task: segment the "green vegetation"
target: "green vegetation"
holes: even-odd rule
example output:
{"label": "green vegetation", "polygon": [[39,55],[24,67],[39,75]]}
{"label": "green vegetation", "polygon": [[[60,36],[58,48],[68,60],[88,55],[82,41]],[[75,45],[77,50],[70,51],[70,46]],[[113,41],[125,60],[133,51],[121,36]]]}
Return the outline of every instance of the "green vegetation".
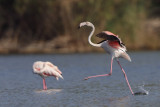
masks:
{"label": "green vegetation", "polygon": [[[79,23],[83,21],[90,21],[95,25],[96,29],[96,33],[100,32],[104,30],[108,30],[118,35],[126,45],[129,50],[144,50],[148,49],[152,50],[156,50],[160,49],[160,43],[157,41],[160,40],[160,13],[160,4],[159,0],[96,0],[0,0],[0,53],[59,53],[80,52],[101,51],[101,49],[96,48],[89,45],[87,40],[90,29],[86,27],[80,30],[76,30]],[[100,41],[99,38],[94,37],[92,41],[96,42]]]}

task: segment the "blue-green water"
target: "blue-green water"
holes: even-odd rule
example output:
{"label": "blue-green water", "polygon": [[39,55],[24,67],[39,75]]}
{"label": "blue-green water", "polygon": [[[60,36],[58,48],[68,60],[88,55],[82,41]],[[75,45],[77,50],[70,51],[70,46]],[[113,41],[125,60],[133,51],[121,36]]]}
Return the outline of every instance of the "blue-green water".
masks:
{"label": "blue-green water", "polygon": [[[107,73],[110,71],[110,56],[106,54],[91,53],[83,54],[69,54],[37,55],[1,55],[0,58],[0,107],[152,107],[159,107],[160,105],[160,52],[154,51],[156,52],[130,52],[129,54],[133,62],[129,62],[123,59],[120,60],[122,66],[126,72],[129,81],[134,92],[138,91],[140,89],[137,87],[144,85],[145,90],[149,91],[149,95],[132,96],[121,70],[116,61],[113,62],[113,72],[112,76],[108,77],[102,77],[90,79],[86,81],[82,80],[87,76]],[[44,61],[49,61],[53,63],[58,66],[63,73],[64,80],[55,81],[57,80],[53,77],[46,78],[48,89],[47,91],[42,91],[42,78],[39,76],[32,73],[32,63],[39,60]]]}

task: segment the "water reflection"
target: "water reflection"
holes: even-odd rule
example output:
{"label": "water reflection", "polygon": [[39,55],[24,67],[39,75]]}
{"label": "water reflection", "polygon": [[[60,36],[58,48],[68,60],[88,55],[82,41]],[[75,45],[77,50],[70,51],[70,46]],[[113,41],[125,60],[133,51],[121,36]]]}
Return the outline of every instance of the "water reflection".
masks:
{"label": "water reflection", "polygon": [[64,89],[49,89],[45,90],[35,90],[36,93],[40,93],[51,94],[55,94],[60,92]]}

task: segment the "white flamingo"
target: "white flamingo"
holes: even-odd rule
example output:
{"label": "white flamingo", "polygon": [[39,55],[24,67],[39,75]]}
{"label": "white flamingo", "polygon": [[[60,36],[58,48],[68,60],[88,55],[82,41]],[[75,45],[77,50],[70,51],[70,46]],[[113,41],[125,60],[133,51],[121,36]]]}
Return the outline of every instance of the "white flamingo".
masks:
{"label": "white flamingo", "polygon": [[58,81],[59,77],[63,79],[62,74],[62,73],[58,68],[58,67],[54,65],[50,62],[46,62],[38,61],[36,62],[34,62],[33,67],[33,73],[35,73],[39,75],[43,78],[43,89],[46,90],[47,90],[47,86],[45,81],[45,77],[52,76],[54,76]]}
{"label": "white flamingo", "polygon": [[118,59],[120,57],[121,57],[129,61],[131,61],[130,57],[129,56],[126,52],[126,48],[122,42],[120,38],[118,38],[118,35],[116,35],[108,31],[104,31],[96,35],[97,37],[105,39],[106,40],[101,41],[100,43],[96,44],[91,41],[91,38],[95,30],[95,29],[94,25],[90,22],[82,22],[81,24],[80,22],[79,28],[86,25],[87,26],[92,27],[92,30],[88,38],[89,43],[93,46],[97,47],[101,47],[102,48],[108,53],[111,55],[111,64],[110,73],[108,74],[104,74],[100,75],[90,76],[86,78],[85,79],[85,80],[96,77],[109,76],[112,74],[112,66],[113,60],[115,57],[125,77],[127,83],[132,94],[133,96],[134,94],[128,81],[127,76],[120,63]]}

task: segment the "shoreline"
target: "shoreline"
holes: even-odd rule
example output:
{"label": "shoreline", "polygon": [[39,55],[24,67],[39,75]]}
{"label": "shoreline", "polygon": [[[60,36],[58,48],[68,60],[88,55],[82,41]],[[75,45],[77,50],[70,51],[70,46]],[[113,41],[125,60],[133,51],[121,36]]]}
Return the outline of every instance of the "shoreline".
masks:
{"label": "shoreline", "polygon": [[[85,49],[76,49],[76,50],[73,48],[68,48],[54,49],[50,48],[46,49],[41,48],[37,49],[38,48],[27,49],[23,48],[25,49],[22,48],[18,49],[19,48],[13,49],[2,49],[1,47],[0,52],[1,55],[18,54],[70,54],[81,53],[79,54],[83,53],[81,54],[86,53],[107,53],[101,48],[98,49],[94,47],[90,48],[89,47]],[[128,49],[127,52],[136,52],[151,51],[160,51],[160,49]]]}

